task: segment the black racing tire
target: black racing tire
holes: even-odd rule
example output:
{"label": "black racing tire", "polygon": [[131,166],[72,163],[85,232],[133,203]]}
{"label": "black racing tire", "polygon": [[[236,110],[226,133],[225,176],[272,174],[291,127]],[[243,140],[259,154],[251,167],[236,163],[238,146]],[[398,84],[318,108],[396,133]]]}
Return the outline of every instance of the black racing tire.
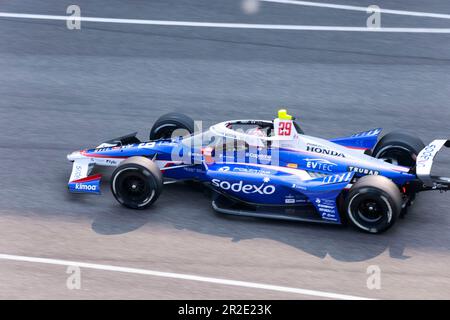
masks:
{"label": "black racing tire", "polygon": [[343,208],[345,211],[347,220],[355,227],[362,231],[374,234],[382,233],[390,228],[396,221],[402,209],[402,196],[397,186],[389,179],[383,176],[363,176],[354,184],[347,194]]}
{"label": "black racing tire", "polygon": [[172,138],[175,131],[177,136],[185,136],[194,133],[195,128],[194,125],[194,120],[188,116],[184,114],[173,112],[162,115],[157,121],[156,121],[151,129],[150,134],[150,140],[167,139]]}
{"label": "black racing tire", "polygon": [[411,168],[415,166],[417,156],[419,153],[425,146],[420,138],[398,131],[394,131],[389,133],[382,137],[375,147],[372,153],[372,157],[383,159],[388,162],[402,166]]}
{"label": "black racing tire", "polygon": [[156,164],[151,160],[147,158],[139,156],[135,156],[124,160],[114,171],[111,178],[111,190],[114,196],[119,203],[128,208],[135,209],[145,209],[155,202],[161,193],[163,184],[162,173]]}

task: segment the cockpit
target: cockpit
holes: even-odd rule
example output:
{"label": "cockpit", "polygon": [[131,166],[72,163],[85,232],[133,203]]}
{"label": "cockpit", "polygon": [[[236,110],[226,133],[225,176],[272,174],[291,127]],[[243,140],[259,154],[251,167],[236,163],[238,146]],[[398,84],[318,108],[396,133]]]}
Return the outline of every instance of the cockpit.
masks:
{"label": "cockpit", "polygon": [[303,134],[303,130],[293,118],[287,114],[285,110],[280,110],[277,118],[273,121],[261,120],[235,120],[222,122],[212,126],[206,131],[200,133],[196,133],[183,139],[182,142],[184,145],[196,148],[213,147],[215,148],[222,145],[234,144],[235,148],[240,149],[239,144],[243,149],[245,145],[260,147],[270,147],[274,142],[283,141],[291,141],[297,139],[299,134]]}

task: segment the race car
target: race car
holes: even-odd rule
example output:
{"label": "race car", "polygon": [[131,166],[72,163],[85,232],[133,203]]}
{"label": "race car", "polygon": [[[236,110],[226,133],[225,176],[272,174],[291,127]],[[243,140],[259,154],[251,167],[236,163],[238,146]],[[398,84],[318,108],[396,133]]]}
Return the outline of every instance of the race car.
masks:
{"label": "race car", "polygon": [[104,142],[94,148],[73,152],[66,157],[74,164],[68,185],[69,192],[100,194],[101,174],[92,174],[95,166],[107,166],[116,167],[110,179],[111,192],[121,205],[134,209],[145,209],[157,200],[165,184],[183,181],[196,181],[213,190],[212,207],[218,212],[234,215],[336,224],[349,223],[360,230],[371,233],[380,233],[390,228],[400,216],[404,216],[418,192],[429,190],[448,191],[450,184],[450,178],[430,175],[435,156],[443,146],[450,147],[450,140],[444,139],[435,140],[426,146],[420,139],[402,132],[391,132],[378,139],[382,129],[378,128],[348,136],[329,140],[306,135],[294,117],[290,116],[285,109],[280,109],[275,120],[232,120],[219,123],[202,132],[195,129],[197,124],[188,116],[178,113],[165,114],[156,121],[151,130],[149,141],[140,141],[134,133]]}

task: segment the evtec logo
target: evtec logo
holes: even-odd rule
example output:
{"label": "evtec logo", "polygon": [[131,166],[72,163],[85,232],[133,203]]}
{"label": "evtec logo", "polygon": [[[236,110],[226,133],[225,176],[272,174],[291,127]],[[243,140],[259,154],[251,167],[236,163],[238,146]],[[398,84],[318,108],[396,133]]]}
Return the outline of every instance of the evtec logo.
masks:
{"label": "evtec logo", "polygon": [[95,185],[90,185],[78,183],[75,184],[75,188],[76,190],[91,191],[97,191],[97,186]]}
{"label": "evtec logo", "polygon": [[274,185],[265,185],[264,181],[260,186],[249,184],[245,184],[242,180],[235,183],[231,183],[227,181],[222,181],[218,179],[213,179],[212,182],[213,186],[220,188],[224,190],[230,190],[234,192],[242,192],[246,194],[250,194],[257,193],[263,195],[270,195],[274,193],[276,189]]}
{"label": "evtec logo", "polygon": [[306,167],[310,169],[316,170],[327,171],[332,172],[334,167],[338,165],[336,164],[324,159],[305,159],[306,163]]}

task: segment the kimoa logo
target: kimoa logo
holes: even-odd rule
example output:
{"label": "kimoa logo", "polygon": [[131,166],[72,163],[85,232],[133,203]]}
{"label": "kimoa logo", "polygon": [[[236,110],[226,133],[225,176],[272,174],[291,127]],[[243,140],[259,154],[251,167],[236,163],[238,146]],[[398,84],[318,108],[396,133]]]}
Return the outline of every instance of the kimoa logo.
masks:
{"label": "kimoa logo", "polygon": [[218,179],[213,179],[212,182],[213,186],[218,187],[224,190],[230,190],[234,192],[242,192],[246,194],[250,194],[257,193],[263,195],[270,195],[274,193],[276,189],[274,185],[266,185],[263,183],[260,185],[249,184],[245,184],[242,180],[235,183],[231,183],[227,181],[222,181]]}
{"label": "kimoa logo", "polygon": [[97,186],[95,185],[90,185],[78,183],[75,184],[75,189],[78,190],[97,191],[95,190],[97,190]]}

